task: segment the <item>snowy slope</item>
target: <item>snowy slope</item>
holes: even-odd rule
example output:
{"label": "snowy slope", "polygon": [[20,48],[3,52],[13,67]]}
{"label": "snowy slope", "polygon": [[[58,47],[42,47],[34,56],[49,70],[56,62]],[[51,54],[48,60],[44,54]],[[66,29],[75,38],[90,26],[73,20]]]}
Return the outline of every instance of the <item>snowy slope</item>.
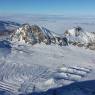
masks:
{"label": "snowy slope", "polygon": [[68,30],[64,33],[67,37],[69,41],[74,42],[80,43],[83,44],[94,43],[95,41],[95,33],[90,32],[86,32],[80,27],[76,27]]}
{"label": "snowy slope", "polygon": [[11,36],[11,40],[14,42],[27,43],[34,45],[34,44],[43,42],[44,43],[49,45],[52,44],[57,44],[61,46],[65,46],[69,44],[68,43],[79,46],[79,47],[83,47],[88,48],[92,50],[95,50],[95,33],[93,32],[86,32],[80,27],[76,27],[68,30],[62,35],[56,33],[44,27],[42,27],[35,25],[30,26],[29,24],[25,24],[23,25],[17,29],[15,33]]}
{"label": "snowy slope", "polygon": [[[12,45],[12,49],[10,54],[8,54],[8,56],[1,59],[0,57],[0,80],[1,82],[0,87],[13,93],[28,93],[36,91],[36,92],[45,91],[51,88],[61,87],[72,83],[78,81],[88,80],[92,80],[95,79],[95,77],[91,75],[94,73],[95,73],[95,63],[94,65],[95,59],[95,53],[92,51],[81,48],[71,46],[61,47],[57,45],[45,45],[44,43],[40,44],[33,45],[33,46],[25,44],[19,44],[15,43],[17,44]],[[93,77],[88,77],[91,76]]]}
{"label": "snowy slope", "polygon": [[[40,26],[34,25],[30,26],[29,24],[24,24],[16,30],[16,32],[11,35],[11,44],[9,41],[3,40],[0,41],[0,91],[0,95],[2,91],[4,94],[5,92],[10,95],[17,95],[22,93],[26,95],[26,94],[31,93],[35,93],[38,95],[40,94],[45,95],[43,94],[50,95],[56,95],[56,93],[62,95],[93,95],[93,89],[94,89],[92,85],[88,85],[91,86],[90,88],[86,85],[84,85],[85,89],[83,89],[83,87],[79,85],[76,86],[76,84],[81,82],[94,80],[95,78],[95,51],[90,51],[92,50],[76,47],[72,45],[66,46],[64,46],[64,44],[65,40],[62,40],[63,36],[55,33],[43,27],[38,27]],[[76,28],[69,30],[65,35],[67,36],[68,40],[75,42],[79,42],[83,44],[88,44],[90,40],[91,44],[93,39],[94,42],[94,34],[86,32],[85,32],[80,29],[80,31],[76,31]],[[70,86],[70,92],[67,91],[70,84],[73,85],[74,83],[74,86]],[[64,92],[64,87],[68,87],[65,90]],[[95,85],[95,82],[92,84]],[[48,90],[49,91],[51,92],[49,94]],[[62,44],[61,46],[58,44]],[[51,90],[53,89],[54,91]],[[56,92],[55,94],[53,93]]]}
{"label": "snowy slope", "polygon": [[12,31],[13,30],[17,29],[20,25],[20,24],[15,22],[9,21],[4,21],[0,20],[0,32]]}
{"label": "snowy slope", "polygon": [[15,33],[11,36],[11,40],[14,42],[26,43],[34,45],[34,44],[44,42],[42,43],[48,44],[48,45],[52,43],[55,44],[62,45],[60,46],[67,45],[68,44],[66,40],[66,37],[65,39],[63,34],[63,36],[51,31],[44,27],[42,27],[35,25],[30,26],[29,24],[23,24],[22,26],[17,29]]}
{"label": "snowy slope", "polygon": [[20,25],[20,24],[15,22],[9,21],[5,20],[7,21],[4,21],[0,20],[0,40],[2,35],[3,36],[9,35],[14,32],[15,28],[16,30]]}

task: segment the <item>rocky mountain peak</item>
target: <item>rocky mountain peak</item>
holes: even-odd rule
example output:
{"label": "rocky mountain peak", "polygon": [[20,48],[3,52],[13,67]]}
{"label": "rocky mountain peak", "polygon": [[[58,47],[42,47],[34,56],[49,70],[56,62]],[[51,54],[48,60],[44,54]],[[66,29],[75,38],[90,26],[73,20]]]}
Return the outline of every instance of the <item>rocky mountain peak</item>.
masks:
{"label": "rocky mountain peak", "polygon": [[43,27],[39,27],[38,25],[34,25],[30,26],[29,24],[24,24],[16,30],[12,35],[11,37],[12,41],[17,41],[27,43],[29,43],[33,45],[37,43],[41,43],[42,42],[46,44],[52,44],[50,43],[61,45],[67,45],[67,41],[66,38],[65,38],[60,35],[60,36],[53,32]]}

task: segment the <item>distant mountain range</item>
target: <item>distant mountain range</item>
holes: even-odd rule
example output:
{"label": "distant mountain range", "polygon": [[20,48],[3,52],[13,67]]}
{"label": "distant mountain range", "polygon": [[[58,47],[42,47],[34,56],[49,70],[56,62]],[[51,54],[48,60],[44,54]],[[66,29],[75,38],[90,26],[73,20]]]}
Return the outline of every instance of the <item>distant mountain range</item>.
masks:
{"label": "distant mountain range", "polygon": [[11,36],[12,41],[17,41],[27,43],[31,43],[33,45],[37,43],[41,43],[42,42],[46,44],[57,44],[61,46],[65,46],[69,44],[76,45],[80,47],[84,47],[89,48],[93,50],[95,50],[95,33],[93,32],[86,32],[80,27],[75,27],[71,29],[69,29],[66,31],[65,31],[63,35],[58,34],[44,27],[40,27],[36,25],[29,26],[31,25],[28,24],[23,24],[22,26],[17,29],[15,33]]}
{"label": "distant mountain range", "polygon": [[17,41],[27,43],[29,43],[33,45],[37,43],[41,43],[42,42],[49,45],[52,44],[57,44],[61,46],[66,45],[68,45],[67,38],[63,36],[65,35],[60,35],[56,33],[51,31],[44,27],[40,27],[36,25],[29,26],[31,25],[28,24],[23,24],[22,26],[17,29],[15,33],[13,33],[13,35],[11,37],[12,41],[17,42]]}
{"label": "distant mountain range", "polygon": [[84,47],[89,48],[93,50],[95,50],[95,32],[86,32],[80,27],[75,27],[71,29],[69,29],[66,31],[61,35],[54,32],[44,27],[39,27],[41,26],[36,25],[22,24],[24,25],[15,22],[9,21],[0,21],[0,35],[10,34],[11,32],[11,39],[14,43],[16,41],[20,42],[29,43],[33,45],[37,43],[41,43],[42,42],[46,44],[57,44],[61,46],[65,46],[69,44],[76,45],[80,47]]}
{"label": "distant mountain range", "polygon": [[[45,27],[42,27],[37,25],[23,24],[19,24],[14,22],[6,21],[1,21],[1,27],[0,25],[2,35],[0,35],[0,95],[76,95],[94,95],[95,93],[95,81],[92,80],[95,80],[95,51],[90,51],[95,49],[95,33],[93,32],[85,32],[84,28],[78,27],[74,27],[70,29],[69,29],[62,34],[58,34],[52,31]],[[83,49],[86,48],[91,49],[91,50]],[[3,34],[8,32],[8,35]],[[79,48],[79,47],[83,47],[84,48]]]}
{"label": "distant mountain range", "polygon": [[68,29],[64,34],[67,38],[69,43],[75,45],[79,46],[80,47],[84,46],[84,47],[92,49],[95,49],[95,32],[86,32],[80,27],[75,27],[71,29]]}
{"label": "distant mountain range", "polygon": [[0,33],[1,35],[5,34],[10,33],[14,30],[18,28],[20,25],[19,23],[8,21],[0,21]]}

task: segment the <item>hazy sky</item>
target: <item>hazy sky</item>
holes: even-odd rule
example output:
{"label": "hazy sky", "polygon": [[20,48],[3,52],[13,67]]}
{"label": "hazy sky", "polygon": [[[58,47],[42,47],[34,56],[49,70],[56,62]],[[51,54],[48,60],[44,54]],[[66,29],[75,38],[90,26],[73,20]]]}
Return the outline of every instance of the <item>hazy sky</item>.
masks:
{"label": "hazy sky", "polygon": [[0,0],[0,14],[4,14],[4,13],[8,14],[13,13],[24,13],[39,14],[50,14],[65,15],[73,15],[71,14],[76,15],[78,14],[83,15],[92,15],[94,14],[95,16],[95,0]]}

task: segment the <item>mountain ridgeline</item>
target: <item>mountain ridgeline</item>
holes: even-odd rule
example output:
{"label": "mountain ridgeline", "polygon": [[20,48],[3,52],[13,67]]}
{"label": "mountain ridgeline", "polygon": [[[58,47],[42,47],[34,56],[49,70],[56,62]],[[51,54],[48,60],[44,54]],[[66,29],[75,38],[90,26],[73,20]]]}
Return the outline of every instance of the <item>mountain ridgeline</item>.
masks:
{"label": "mountain ridgeline", "polygon": [[41,27],[37,25],[33,25],[31,26],[28,24],[24,24],[17,29],[16,30],[11,36],[11,40],[14,42],[18,42],[27,43],[33,45],[37,43],[45,43],[46,45],[55,44],[62,46],[68,46],[70,44],[77,46],[82,47],[88,48],[92,50],[95,50],[95,32],[86,32],[80,27],[75,27],[71,29],[69,29],[66,31],[65,31],[63,35],[59,34],[56,33],[51,31],[44,27]]}
{"label": "mountain ridgeline", "polygon": [[34,25],[30,26],[29,24],[24,24],[15,31],[17,32],[14,32],[11,36],[11,40],[15,42],[19,42],[28,43],[33,45],[37,43],[41,43],[42,42],[48,45],[53,44],[57,44],[61,46],[65,46],[69,44],[68,43],[66,36],[65,38],[64,35],[62,36],[51,31],[43,27],[38,27],[40,26]]}
{"label": "mountain ridgeline", "polygon": [[15,22],[9,21],[4,21],[0,20],[0,35],[6,35],[10,34],[19,27],[20,27],[20,24]]}
{"label": "mountain ridgeline", "polygon": [[92,50],[95,50],[95,32],[86,32],[80,27],[75,27],[73,28],[68,30],[64,33],[64,37],[65,35],[68,40],[68,43],[76,46],[88,48]]}

